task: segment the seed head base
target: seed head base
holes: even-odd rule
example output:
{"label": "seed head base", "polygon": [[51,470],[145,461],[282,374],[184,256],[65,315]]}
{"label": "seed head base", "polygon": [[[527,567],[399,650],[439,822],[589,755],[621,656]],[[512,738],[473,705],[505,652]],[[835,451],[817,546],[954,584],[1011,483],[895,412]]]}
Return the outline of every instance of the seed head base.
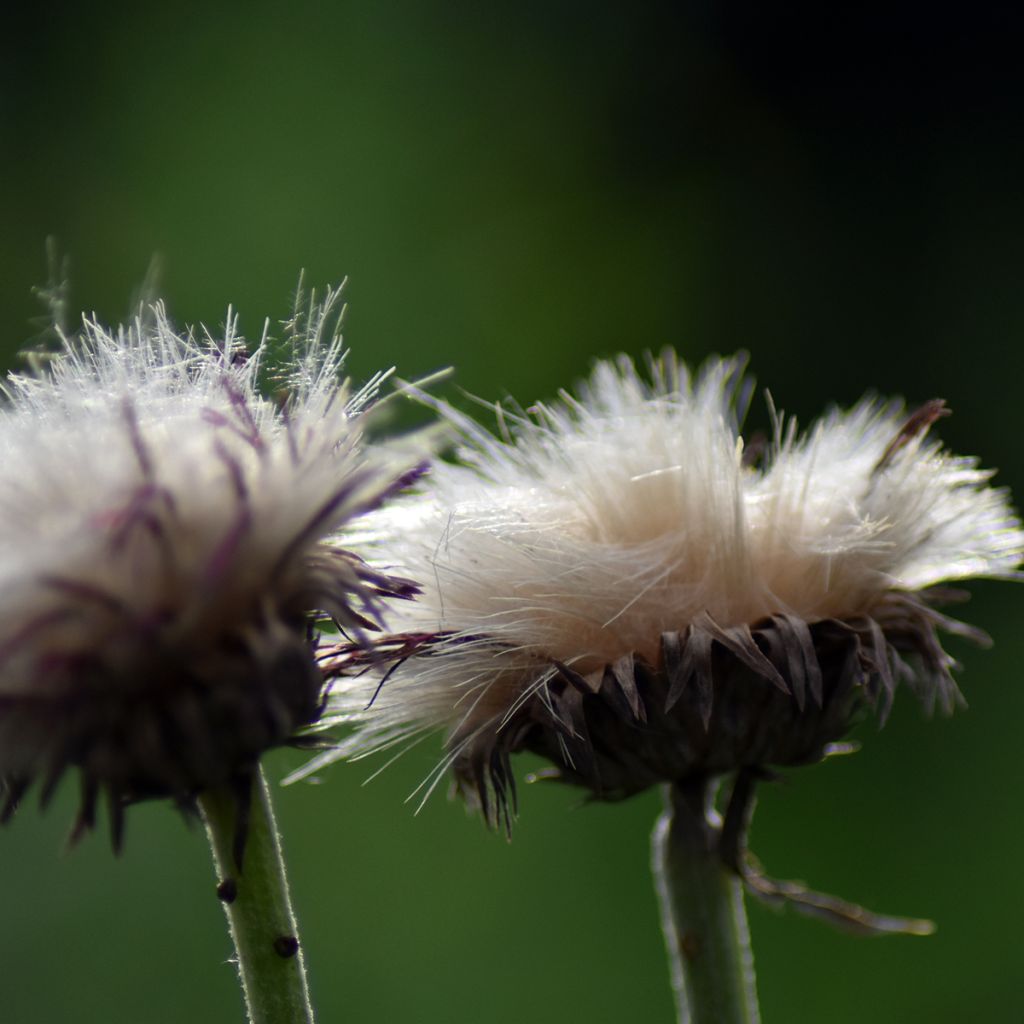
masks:
{"label": "seed head base", "polygon": [[[497,719],[466,716],[446,741],[457,790],[494,826],[511,827],[516,797],[510,756],[523,750],[538,754],[556,766],[542,776],[587,789],[594,799],[616,802],[660,783],[724,776],[745,768],[769,774],[772,768],[819,762],[862,716],[874,711],[884,724],[898,683],[906,680],[929,710],[937,706],[947,714],[964,701],[950,671],[956,664],[939,643],[938,628],[984,644],[985,634],[936,612],[933,602],[955,600],[956,593],[939,589],[921,593],[888,592],[868,614],[847,620],[827,619],[811,623],[780,613],[750,625],[722,626],[706,613],[680,631],[663,633],[657,665],[633,653],[584,676],[562,662],[537,660],[535,675],[518,683],[519,694],[501,702],[512,710]],[[370,652],[345,643],[322,653],[327,676],[353,676],[368,670],[415,672],[416,663],[447,657],[463,645],[486,646],[487,637],[412,632],[381,638]],[[387,689],[386,674],[377,692]]]}

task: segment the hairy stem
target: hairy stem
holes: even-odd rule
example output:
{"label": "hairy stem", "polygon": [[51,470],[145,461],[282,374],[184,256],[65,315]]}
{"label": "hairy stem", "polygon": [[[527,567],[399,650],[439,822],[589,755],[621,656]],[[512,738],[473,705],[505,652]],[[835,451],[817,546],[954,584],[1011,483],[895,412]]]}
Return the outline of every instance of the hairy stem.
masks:
{"label": "hairy stem", "polygon": [[309,998],[302,951],[298,941],[297,923],[291,904],[281,847],[265,778],[259,769],[250,793],[246,793],[241,805],[237,791],[227,789],[208,792],[198,798],[211,845],[218,879],[217,894],[222,901],[237,954],[237,963],[250,1024],[313,1024],[314,1017]]}
{"label": "hairy stem", "polygon": [[679,1024],[759,1024],[760,1018],[741,878],[723,863],[720,847],[721,829],[713,809],[711,785],[704,780],[665,786],[665,806],[652,835],[652,866],[659,900]]}

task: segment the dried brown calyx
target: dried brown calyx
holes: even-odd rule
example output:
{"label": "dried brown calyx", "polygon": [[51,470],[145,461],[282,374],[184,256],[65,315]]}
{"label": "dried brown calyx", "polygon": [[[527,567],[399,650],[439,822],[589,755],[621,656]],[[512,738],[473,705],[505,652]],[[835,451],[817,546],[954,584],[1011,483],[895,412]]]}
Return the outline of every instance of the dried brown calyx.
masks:
{"label": "dried brown calyx", "polygon": [[[963,700],[950,671],[956,664],[939,643],[938,629],[985,643],[985,634],[939,613],[932,604],[957,599],[957,593],[939,588],[918,594],[890,592],[877,602],[870,615],[810,622],[779,613],[750,625],[722,626],[706,613],[681,631],[662,633],[657,664],[630,653],[594,672],[581,674],[559,661],[535,656],[532,674],[518,657],[512,677],[480,681],[482,693],[494,692],[498,713],[483,699],[473,703],[445,742],[458,789],[493,824],[509,828],[515,811],[515,785],[510,756],[527,750],[553,763],[543,776],[588,789],[595,800],[620,800],[660,783],[715,778],[746,769],[765,776],[774,768],[819,762],[864,714],[874,711],[885,722],[899,681],[907,682],[927,707],[950,711]],[[387,692],[389,673],[401,670],[408,678],[471,647],[477,659],[491,644],[498,667],[507,653],[501,644],[484,636],[414,633],[384,637],[371,652],[345,643],[322,652],[327,675],[352,677],[372,668],[384,674],[366,714],[373,715],[376,698]]]}
{"label": "dried brown calyx", "polygon": [[680,632],[662,634],[659,664],[630,655],[585,676],[557,662],[543,684],[493,728],[479,729],[469,722],[448,741],[459,790],[479,804],[491,822],[507,821],[515,787],[508,757],[523,750],[542,755],[557,766],[545,776],[587,788],[597,800],[619,800],[659,783],[726,775],[745,767],[767,773],[771,768],[818,762],[862,714],[872,708],[885,721],[898,680],[907,680],[928,706],[950,711],[962,698],[949,671],[954,663],[941,647],[936,631],[938,627],[983,642],[986,635],[938,613],[921,595],[891,593],[869,615],[845,621],[830,619],[812,623],[779,614],[748,626],[721,627],[707,614]]}
{"label": "dried brown calyx", "polygon": [[309,746],[311,739],[302,729],[317,722],[323,709],[325,682],[316,657],[317,635],[303,601],[328,605],[350,628],[377,629],[376,624],[351,605],[352,592],[340,586],[338,567],[344,564],[344,581],[356,580],[365,600],[412,597],[417,589],[410,581],[381,574],[347,552],[321,545],[309,561],[334,565],[335,573],[320,572],[321,593],[315,593],[312,568],[290,605],[263,622],[259,618],[206,637],[201,649],[173,645],[171,623],[151,623],[148,631],[133,614],[66,586],[62,618],[92,625],[76,631],[79,643],[57,651],[47,647],[35,663],[35,687],[24,695],[0,695],[0,748],[3,752],[3,773],[0,777],[0,822],[9,820],[34,780],[40,781],[40,802],[46,806],[66,772],[78,770],[81,795],[72,840],[94,827],[100,798],[106,801],[114,849],[122,845],[125,808],[140,800],[169,798],[183,813],[194,813],[197,794],[216,787],[234,791],[238,810],[240,854],[253,775],[263,752],[282,745]]}

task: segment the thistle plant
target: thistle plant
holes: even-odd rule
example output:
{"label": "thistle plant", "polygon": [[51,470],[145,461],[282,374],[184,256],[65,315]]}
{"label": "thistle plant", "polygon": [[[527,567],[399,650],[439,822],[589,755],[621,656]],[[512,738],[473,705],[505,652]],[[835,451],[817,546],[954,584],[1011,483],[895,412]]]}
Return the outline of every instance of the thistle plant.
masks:
{"label": "thistle plant", "polygon": [[423,469],[407,457],[364,446],[361,435],[383,375],[354,392],[340,374],[344,355],[337,329],[338,291],[329,291],[320,303],[313,297],[286,326],[291,352],[285,366],[268,369],[269,338],[247,348],[230,310],[223,337],[176,332],[159,303],[116,332],[87,319],[78,336],[62,338],[58,352],[35,356],[36,370],[9,376],[0,413],[0,440],[6,483],[0,498],[0,787],[5,821],[35,784],[44,805],[67,772],[77,773],[81,792],[73,839],[95,826],[98,802],[105,800],[114,848],[121,848],[126,808],[139,800],[165,799],[189,816],[201,812],[209,832],[251,1022],[312,1021],[303,960],[260,757],[267,749],[296,742],[321,715],[325,689],[316,649],[320,627],[330,626],[361,642],[379,623],[383,600],[413,596],[415,585],[370,566],[331,535],[405,488]]}
{"label": "thistle plant", "polygon": [[759,1019],[742,890],[792,905],[858,931],[927,933],[929,922],[881,916],[798,884],[770,880],[746,849],[756,785],[780,768],[817,762],[835,750],[858,719],[874,711],[883,721],[902,682],[928,707],[950,712],[963,701],[939,634],[984,635],[942,614],[951,582],[972,577],[1013,578],[1024,550],[1024,532],[1007,499],[973,459],[950,455],[927,434],[946,409],[938,400],[910,413],[900,403],[866,399],[849,411],[832,411],[805,433],[772,409],[773,436],[763,445],[745,443],[739,430],[751,391],[741,358],[710,361],[695,379],[671,351],[639,373],[628,359],[600,363],[578,392],[528,410],[497,406],[494,434],[445,404],[434,402],[457,436],[456,461],[436,466],[428,486],[365,520],[366,549],[421,583],[422,595],[397,611],[371,652],[345,641],[324,652],[326,670],[336,678],[324,720],[356,727],[341,744],[312,762],[306,773],[336,758],[403,750],[431,730],[445,731],[445,755],[421,787],[424,799],[451,770],[457,790],[493,824],[511,828],[516,808],[512,755],[527,750],[551,762],[545,776],[582,788],[594,799],[617,801],[656,785],[664,788],[666,809],[653,834],[653,862],[680,1021],[721,1024]]}

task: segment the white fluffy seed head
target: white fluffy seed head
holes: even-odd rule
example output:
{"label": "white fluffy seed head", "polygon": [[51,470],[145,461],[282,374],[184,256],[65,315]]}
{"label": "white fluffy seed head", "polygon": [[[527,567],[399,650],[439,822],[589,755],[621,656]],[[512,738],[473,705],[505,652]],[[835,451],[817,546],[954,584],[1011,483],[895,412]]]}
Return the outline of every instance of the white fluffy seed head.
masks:
{"label": "white fluffy seed head", "polygon": [[746,466],[733,412],[739,361],[714,362],[692,386],[684,367],[667,354],[652,367],[653,385],[645,382],[627,359],[599,364],[580,394],[523,415],[503,416],[505,438],[492,437],[448,410],[463,431],[458,463],[435,466],[427,495],[384,511],[374,518],[389,560],[424,583],[425,593],[404,611],[404,624],[496,637],[588,668],[631,652],[650,653],[662,631],[681,628],[705,611],[727,626],[782,612],[811,621],[862,614],[887,590],[915,590],[964,577],[1012,575],[1020,559],[1024,536],[1003,492],[986,486],[992,473],[977,468],[976,460],[952,456],[917,434],[878,467],[907,417],[901,404],[866,401],[849,412],[833,412],[801,437],[781,422],[762,468]]}
{"label": "white fluffy seed head", "polygon": [[362,429],[382,376],[354,394],[340,375],[344,351],[334,327],[339,293],[332,290],[294,325],[291,360],[270,382],[276,394],[264,398],[268,337],[248,351],[229,310],[224,337],[181,335],[169,322],[161,305],[113,333],[92,320],[36,373],[11,375],[0,412],[0,451],[6,484],[0,492],[0,773],[14,797],[31,778],[79,766],[88,787],[108,789],[118,802],[154,792],[186,801],[195,791],[249,769],[262,749],[286,740],[316,712],[320,687],[306,617],[317,612],[356,632],[377,618],[383,596],[412,593],[410,585],[372,569],[328,537],[403,487],[418,472],[408,456],[363,447]]}
{"label": "white fluffy seed head", "polygon": [[559,662],[583,677],[634,656],[654,668],[663,663],[662,636],[687,630],[707,615],[723,630],[743,630],[776,615],[811,625],[828,620],[861,621],[893,594],[912,594],[954,579],[1014,576],[1024,549],[1024,534],[1003,490],[992,489],[975,459],[952,456],[924,435],[941,408],[936,402],[910,421],[901,403],[866,400],[850,411],[830,413],[801,436],[793,422],[778,418],[761,464],[747,457],[737,426],[747,400],[743,357],[710,361],[696,378],[668,351],[639,373],[627,357],[597,364],[590,379],[573,393],[525,412],[497,408],[499,432],[494,436],[446,405],[441,408],[458,432],[457,462],[435,466],[424,493],[372,516],[369,537],[386,560],[423,584],[423,594],[395,620],[404,635],[445,638],[395,668],[368,712],[362,713],[375,680],[340,681],[333,704],[338,715],[362,724],[341,752],[357,755],[401,740],[423,727],[447,726],[455,746],[486,731],[501,732],[526,700],[544,701]]}

